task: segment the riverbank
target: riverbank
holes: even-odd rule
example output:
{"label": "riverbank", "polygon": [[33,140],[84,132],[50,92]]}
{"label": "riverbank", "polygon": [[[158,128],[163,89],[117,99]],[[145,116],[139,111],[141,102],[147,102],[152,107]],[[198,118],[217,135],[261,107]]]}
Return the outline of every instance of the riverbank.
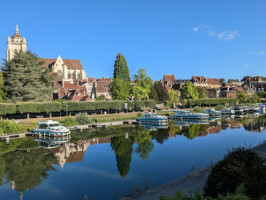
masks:
{"label": "riverbank", "polygon": [[[126,197],[119,198],[119,200],[158,200],[160,196],[173,197],[179,189],[182,193],[189,194],[197,189],[198,189],[202,192],[206,181],[211,171],[213,165],[210,165],[197,171],[162,185],[146,191],[132,194]],[[266,160],[266,142],[263,143],[251,149],[261,157]]]}

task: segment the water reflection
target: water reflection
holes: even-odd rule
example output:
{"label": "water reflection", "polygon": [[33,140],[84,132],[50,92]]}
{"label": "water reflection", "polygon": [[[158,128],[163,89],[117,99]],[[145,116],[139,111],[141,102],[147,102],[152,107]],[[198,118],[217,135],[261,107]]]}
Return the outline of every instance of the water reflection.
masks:
{"label": "water reflection", "polygon": [[[218,134],[221,130],[232,129],[237,129],[241,128],[251,132],[263,132],[266,128],[266,117],[260,117],[226,118],[212,120],[208,123],[196,123],[190,122],[170,121],[167,126],[133,126],[109,127],[106,129],[88,129],[81,132],[72,131],[71,138],[29,138],[10,140],[10,144],[0,143],[0,185],[6,184],[10,184],[12,189],[17,190],[22,198],[24,191],[32,189],[41,184],[48,176],[49,172],[56,170],[56,165],[60,165],[62,169],[67,163],[82,162],[88,149],[91,146],[102,144],[110,144],[110,148],[115,156],[116,166],[113,165],[124,181],[130,172],[131,162],[138,162],[135,160],[132,161],[132,155],[136,154],[139,160],[148,160],[149,156],[153,153],[156,146],[162,144],[171,137],[176,137],[176,140],[182,140],[181,143],[185,141],[194,142],[196,137],[203,137],[209,134]],[[182,134],[184,137],[177,137]]]}

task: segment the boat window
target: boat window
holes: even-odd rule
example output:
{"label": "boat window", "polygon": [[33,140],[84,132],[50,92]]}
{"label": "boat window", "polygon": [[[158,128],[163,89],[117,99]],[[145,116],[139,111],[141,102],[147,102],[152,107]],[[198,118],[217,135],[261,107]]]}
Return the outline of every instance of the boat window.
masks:
{"label": "boat window", "polygon": [[48,125],[46,124],[40,124],[39,128],[42,129],[44,129],[48,127]]}
{"label": "boat window", "polygon": [[150,117],[151,115],[150,114],[146,114],[145,117]]}
{"label": "boat window", "polygon": [[59,122],[58,124],[50,124],[49,127],[56,127],[60,126]]}

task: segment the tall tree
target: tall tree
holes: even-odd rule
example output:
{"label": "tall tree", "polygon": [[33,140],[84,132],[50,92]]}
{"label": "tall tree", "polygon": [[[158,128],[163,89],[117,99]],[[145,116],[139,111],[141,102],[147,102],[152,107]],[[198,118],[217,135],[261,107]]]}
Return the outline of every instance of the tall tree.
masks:
{"label": "tall tree", "polygon": [[179,92],[173,89],[169,90],[168,89],[168,93],[170,104],[174,106],[172,107],[175,108],[179,100]]}
{"label": "tall tree", "polygon": [[4,97],[4,93],[3,89],[2,89],[4,85],[4,81],[3,74],[4,73],[0,72],[0,103],[3,102]]}
{"label": "tall tree", "polygon": [[235,82],[239,82],[239,79],[228,79],[229,84],[230,83]]}
{"label": "tall tree", "polygon": [[159,101],[163,102],[169,99],[169,96],[167,90],[166,91],[165,87],[162,86],[161,82],[157,81],[154,83],[154,88],[156,91],[158,95]]}
{"label": "tall tree", "polygon": [[137,73],[138,74],[134,75],[134,79],[136,83],[136,84],[133,88],[132,94],[135,98],[139,100],[144,99],[149,99],[149,94],[151,91],[150,89],[152,85],[152,79],[148,76],[147,75],[146,70],[142,68],[140,68]]}
{"label": "tall tree", "polygon": [[149,99],[152,99],[156,101],[157,103],[159,100],[159,98],[157,92],[154,87],[155,86],[151,86],[150,90],[151,92],[149,94]]}
{"label": "tall tree", "polygon": [[126,60],[123,55],[119,52],[117,56],[116,55],[116,59],[114,67],[114,79],[111,85],[110,86],[110,91],[113,99],[124,100],[128,98],[130,94],[131,90],[130,80],[131,82],[131,80],[129,76],[129,71]]}
{"label": "tall tree", "polygon": [[6,99],[13,102],[20,101],[39,101],[48,100],[49,97],[53,90],[52,83],[53,85],[53,78],[48,75],[48,69],[41,66],[43,63],[39,61],[39,59],[37,55],[30,52],[18,52],[12,60],[4,62],[3,72],[4,80],[4,84],[3,89],[6,95]]}
{"label": "tall tree", "polygon": [[207,98],[208,96],[208,91],[203,87],[196,87],[197,90],[199,94],[199,98]]}
{"label": "tall tree", "polygon": [[189,82],[186,82],[184,86],[181,89],[181,95],[182,99],[197,99],[199,98],[199,94],[198,91],[195,86],[192,82],[188,81]]}
{"label": "tall tree", "polygon": [[218,82],[222,85],[225,83],[225,79],[223,78],[219,79],[218,78]]}
{"label": "tall tree", "polygon": [[117,56],[116,55],[116,59],[114,67],[114,79],[118,79],[117,78],[125,80],[125,81],[130,83],[131,80],[129,75],[129,71],[126,60],[123,55],[119,52]]}
{"label": "tall tree", "polygon": [[241,91],[241,92],[238,93],[237,97],[239,101],[239,103],[243,103],[247,102],[248,98],[248,97],[247,93]]}

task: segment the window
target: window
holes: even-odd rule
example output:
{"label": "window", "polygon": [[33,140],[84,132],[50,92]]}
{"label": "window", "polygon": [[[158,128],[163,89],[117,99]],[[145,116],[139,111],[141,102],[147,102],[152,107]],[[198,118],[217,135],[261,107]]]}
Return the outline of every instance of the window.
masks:
{"label": "window", "polygon": [[45,129],[48,128],[48,125],[46,124],[42,124],[38,127],[41,129]]}
{"label": "window", "polygon": [[61,125],[58,123],[56,124],[50,124],[49,127],[57,127]]}

